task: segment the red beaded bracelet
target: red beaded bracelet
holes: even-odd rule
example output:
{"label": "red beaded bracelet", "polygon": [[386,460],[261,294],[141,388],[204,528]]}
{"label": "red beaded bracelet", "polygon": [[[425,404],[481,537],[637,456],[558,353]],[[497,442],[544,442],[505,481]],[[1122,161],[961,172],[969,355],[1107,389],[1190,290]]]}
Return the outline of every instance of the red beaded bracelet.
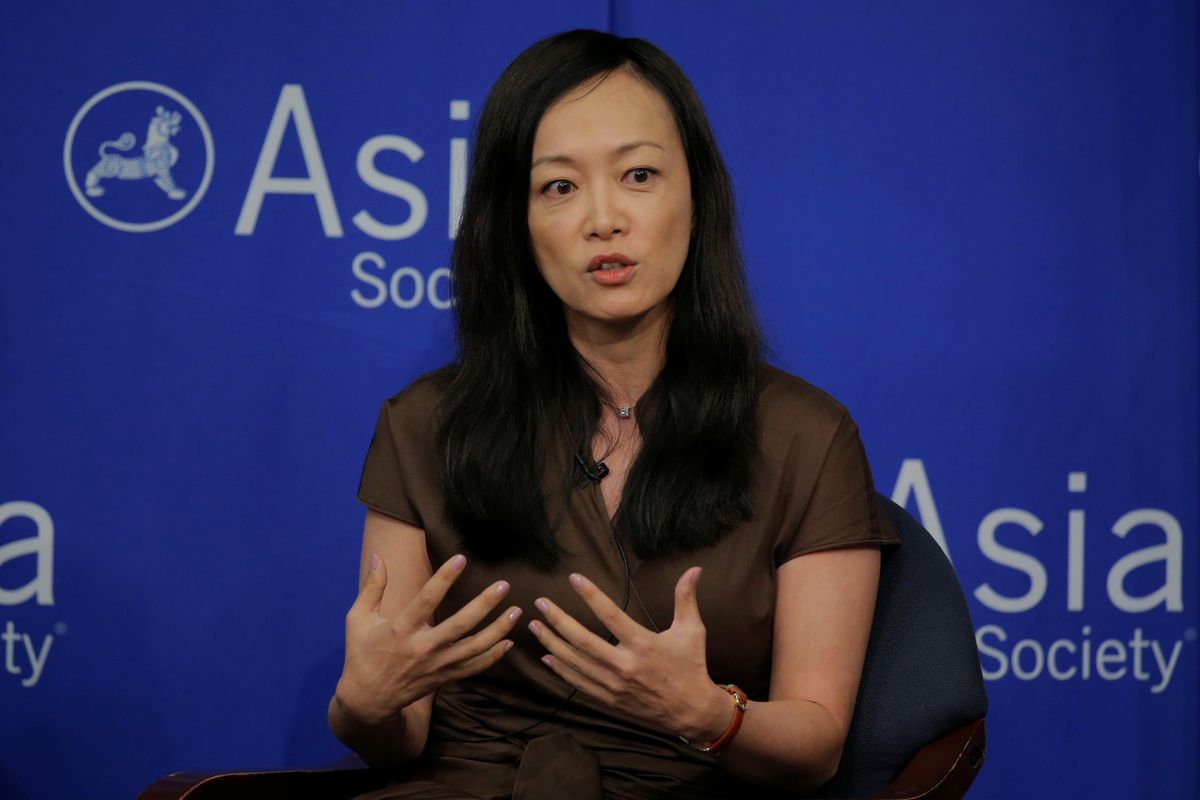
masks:
{"label": "red beaded bracelet", "polygon": [[708,745],[698,745],[683,736],[679,737],[683,742],[700,751],[712,754],[716,754],[727,745],[735,736],[741,727],[745,713],[748,708],[748,702],[742,690],[732,684],[728,684],[723,687],[730,695],[734,705],[734,716],[728,727],[718,738]]}

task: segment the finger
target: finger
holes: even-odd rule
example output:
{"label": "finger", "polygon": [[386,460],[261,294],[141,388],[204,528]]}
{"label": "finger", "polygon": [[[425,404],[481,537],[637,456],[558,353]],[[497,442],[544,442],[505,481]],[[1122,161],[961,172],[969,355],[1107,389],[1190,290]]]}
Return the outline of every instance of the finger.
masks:
{"label": "finger", "polygon": [[432,629],[437,641],[448,644],[457,641],[477,626],[499,603],[509,591],[509,584],[505,581],[498,581],[484,590],[459,610]]}
{"label": "finger", "polygon": [[601,624],[617,637],[618,642],[624,643],[636,641],[650,633],[633,620],[591,581],[578,573],[574,573],[568,578],[571,585],[592,611]]}
{"label": "finger", "polygon": [[447,561],[429,578],[410,602],[402,616],[404,622],[411,627],[417,627],[427,623],[453,584],[461,574],[466,564],[465,556],[458,554]]}
{"label": "finger", "polygon": [[497,643],[483,653],[451,667],[447,668],[440,672],[441,677],[446,681],[459,680],[482,672],[496,663],[512,648],[513,644],[512,640],[504,640]]}
{"label": "finger", "polygon": [[697,588],[703,568],[697,566],[686,570],[680,578],[675,588],[675,596],[673,626],[680,623],[689,624],[702,623],[697,598]]}
{"label": "finger", "polygon": [[482,630],[468,637],[454,643],[444,650],[437,660],[439,664],[451,667],[475,657],[491,648],[510,632],[522,614],[522,609],[513,606]]}
{"label": "finger", "polygon": [[380,606],[387,581],[386,567],[383,561],[376,553],[372,553],[368,561],[368,569],[363,583],[350,611],[358,610],[368,612],[378,611]]}
{"label": "finger", "polygon": [[616,647],[587,628],[547,598],[536,599],[535,605],[557,634],[574,647],[598,662],[615,665]]}
{"label": "finger", "polygon": [[564,663],[574,671],[595,684],[609,690],[621,685],[622,679],[610,668],[595,661],[566,643],[547,626],[539,621],[533,619],[528,627],[541,644],[558,660]]}
{"label": "finger", "polygon": [[617,706],[617,698],[612,692],[571,667],[560,659],[550,655],[542,656],[542,662],[553,671],[568,684],[590,696],[610,706]]}

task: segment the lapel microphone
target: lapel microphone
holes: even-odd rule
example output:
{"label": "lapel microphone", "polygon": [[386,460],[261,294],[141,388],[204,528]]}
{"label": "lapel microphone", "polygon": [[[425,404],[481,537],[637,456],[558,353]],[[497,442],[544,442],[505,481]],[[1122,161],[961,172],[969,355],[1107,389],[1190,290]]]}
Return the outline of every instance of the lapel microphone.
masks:
{"label": "lapel microphone", "polygon": [[580,454],[576,453],[574,457],[577,463],[581,469],[586,479],[583,483],[590,482],[598,484],[605,477],[609,474],[609,470],[605,463],[599,462],[590,467]]}

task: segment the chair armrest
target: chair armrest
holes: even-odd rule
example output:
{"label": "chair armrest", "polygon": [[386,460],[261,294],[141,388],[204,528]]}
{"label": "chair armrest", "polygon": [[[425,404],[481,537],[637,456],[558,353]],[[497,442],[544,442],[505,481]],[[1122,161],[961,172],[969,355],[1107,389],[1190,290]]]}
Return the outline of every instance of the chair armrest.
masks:
{"label": "chair armrest", "polygon": [[362,768],[334,768],[314,769],[218,773],[184,772],[174,773],[156,781],[141,793],[136,800],[281,800],[345,800],[386,786],[388,778],[386,771]]}
{"label": "chair armrest", "polygon": [[956,800],[963,797],[981,768],[986,750],[985,722],[982,718],[963,726],[921,748],[883,792],[875,796],[874,800]]}
{"label": "chair armrest", "polygon": [[[156,781],[139,795],[137,800],[344,800],[384,787],[389,777],[386,771],[355,767],[356,759],[350,756],[331,768],[319,769],[216,773],[186,772],[174,773]],[[957,800],[963,797],[981,768],[986,750],[985,722],[981,718],[961,727],[920,749],[882,793],[874,796],[873,800]]]}

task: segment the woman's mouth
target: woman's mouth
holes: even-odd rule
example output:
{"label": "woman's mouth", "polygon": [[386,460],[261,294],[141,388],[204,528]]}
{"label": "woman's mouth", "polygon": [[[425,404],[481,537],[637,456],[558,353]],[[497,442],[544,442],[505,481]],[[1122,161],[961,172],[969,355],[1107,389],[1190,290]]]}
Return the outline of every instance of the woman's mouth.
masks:
{"label": "woman's mouth", "polygon": [[626,283],[632,279],[637,263],[621,253],[599,254],[590,261],[588,272],[596,283],[603,286],[618,286]]}
{"label": "woman's mouth", "polygon": [[618,270],[624,267],[636,266],[636,262],[621,253],[611,253],[609,254],[601,254],[594,257],[589,264],[588,272]]}

